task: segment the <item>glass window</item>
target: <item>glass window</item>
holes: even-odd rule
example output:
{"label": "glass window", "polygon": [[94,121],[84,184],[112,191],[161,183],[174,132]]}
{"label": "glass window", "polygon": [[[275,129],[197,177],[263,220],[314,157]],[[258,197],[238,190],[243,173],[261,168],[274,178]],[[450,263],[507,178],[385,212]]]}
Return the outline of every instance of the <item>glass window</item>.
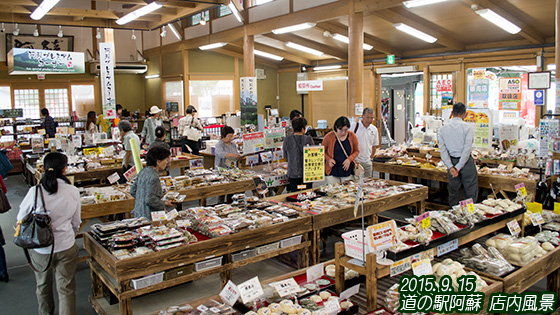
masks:
{"label": "glass window", "polygon": [[183,81],[168,81],[164,83],[165,88],[165,92],[164,101],[167,105],[168,102],[178,102],[178,111],[180,115],[184,115],[183,94]]}
{"label": "glass window", "polygon": [[199,13],[192,15],[191,18],[191,26],[197,25],[201,23],[201,20],[209,21],[209,11],[204,11]]}
{"label": "glass window", "polygon": [[40,119],[40,110],[39,89],[14,89],[14,108],[23,108],[23,117],[31,119]]}
{"label": "glass window", "polygon": [[49,114],[53,117],[68,117],[70,114],[68,94],[68,88],[60,88],[58,89],[44,89],[45,97],[45,107],[49,110]]}
{"label": "glass window", "polygon": [[0,109],[11,109],[12,107],[11,90],[9,86],[0,86]]}
{"label": "glass window", "polygon": [[72,103],[72,108],[74,112],[75,110],[78,117],[86,116],[88,111],[95,110],[95,100],[94,85],[71,85]]}
{"label": "glass window", "polygon": [[233,13],[229,7],[230,6],[228,6],[223,5],[219,7],[218,16],[219,17],[227,16],[228,15]]}
{"label": "glass window", "polygon": [[189,85],[190,103],[197,108],[200,117],[209,117],[221,115],[227,112],[231,112],[234,110],[233,93],[233,80],[203,80],[199,81],[195,80],[190,80]]}

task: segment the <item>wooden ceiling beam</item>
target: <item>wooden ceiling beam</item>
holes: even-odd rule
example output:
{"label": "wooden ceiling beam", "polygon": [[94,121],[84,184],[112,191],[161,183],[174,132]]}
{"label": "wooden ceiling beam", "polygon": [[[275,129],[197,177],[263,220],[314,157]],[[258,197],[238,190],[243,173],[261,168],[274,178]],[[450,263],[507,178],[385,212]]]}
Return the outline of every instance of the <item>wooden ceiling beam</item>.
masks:
{"label": "wooden ceiling beam", "polygon": [[18,0],[16,4],[14,0],[0,0],[0,4],[13,5],[15,4],[25,6],[38,6],[38,4],[32,0]]}
{"label": "wooden ceiling beam", "polygon": [[161,21],[151,23],[149,28],[154,29],[160,27],[171,22],[174,22],[189,15],[193,14],[197,12],[206,10],[216,5],[214,4],[198,4],[193,8],[179,8],[175,15],[169,16],[162,16]]}
{"label": "wooden ceiling beam", "polygon": [[[283,57],[286,60],[300,64],[311,65],[311,60],[303,57],[292,54],[283,50],[272,47],[255,41],[254,46],[255,49],[265,52]],[[243,47],[243,43],[238,41],[234,41],[227,44],[229,45],[241,48]],[[259,56],[254,56],[257,57]]]}
{"label": "wooden ceiling beam", "polygon": [[[544,35],[524,21],[531,20],[525,13],[513,5],[506,1],[474,0],[465,0],[463,1],[469,5],[475,4],[479,5],[480,9],[486,8],[490,9],[511,22],[521,28],[521,30],[518,34],[534,44],[543,44],[546,40]],[[499,5],[495,3],[500,1]]]}
{"label": "wooden ceiling beam", "polygon": [[117,24],[110,20],[108,25],[107,20],[99,19],[86,19],[79,21],[74,20],[74,17],[45,16],[40,21],[40,23],[30,18],[28,14],[16,14],[4,11],[0,11],[0,22],[10,23],[31,24],[72,26],[81,27],[103,27],[101,28],[109,27],[117,29],[126,29],[149,30],[147,22],[141,21],[134,21],[122,26]]}
{"label": "wooden ceiling beam", "polygon": [[[371,35],[364,33],[364,43],[368,44],[374,47],[373,49],[377,51],[382,52],[386,54],[390,54],[401,55],[402,51],[381,41],[381,40]],[[322,22],[317,24],[317,28],[328,31],[333,34],[337,33],[348,37],[348,28],[344,25],[333,22]],[[364,52],[367,53],[367,51]]]}
{"label": "wooden ceiling beam", "polygon": [[402,7],[403,0],[354,0],[355,4],[355,12],[362,12],[366,15],[369,15],[376,11],[388,9],[396,7]]}
{"label": "wooden ceiling beam", "polygon": [[318,43],[314,41],[290,34],[282,34],[278,35],[272,34],[266,34],[264,36],[281,41],[285,43],[287,42],[291,42],[321,51],[326,54],[334,57],[341,60],[348,60],[348,53],[334,48],[324,44]]}
{"label": "wooden ceiling beam", "polygon": [[377,16],[392,23],[403,23],[407,25],[437,38],[437,43],[455,50],[464,50],[464,44],[454,39],[446,30],[431,22],[418,16],[403,8],[394,8],[392,9],[383,10],[373,13]]}
{"label": "wooden ceiling beam", "polygon": [[[243,53],[238,51],[226,48],[228,46],[220,48],[214,49],[210,51],[217,53],[223,54],[232,57],[237,58],[243,60]],[[259,56],[255,56],[255,63],[263,65],[277,69],[279,68],[279,65],[274,61],[264,58],[260,58]]]}

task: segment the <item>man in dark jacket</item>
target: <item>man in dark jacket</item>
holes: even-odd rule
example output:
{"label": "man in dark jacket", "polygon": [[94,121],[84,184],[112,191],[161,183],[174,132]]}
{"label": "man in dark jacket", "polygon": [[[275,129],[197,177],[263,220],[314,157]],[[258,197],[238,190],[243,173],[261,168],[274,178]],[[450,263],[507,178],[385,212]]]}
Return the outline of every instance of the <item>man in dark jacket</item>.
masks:
{"label": "man in dark jacket", "polygon": [[54,138],[56,133],[56,129],[58,125],[58,124],[54,119],[54,118],[50,116],[49,111],[47,108],[43,108],[42,110],[41,108],[41,114],[44,118],[44,120],[41,126],[45,129],[45,132],[48,138]]}

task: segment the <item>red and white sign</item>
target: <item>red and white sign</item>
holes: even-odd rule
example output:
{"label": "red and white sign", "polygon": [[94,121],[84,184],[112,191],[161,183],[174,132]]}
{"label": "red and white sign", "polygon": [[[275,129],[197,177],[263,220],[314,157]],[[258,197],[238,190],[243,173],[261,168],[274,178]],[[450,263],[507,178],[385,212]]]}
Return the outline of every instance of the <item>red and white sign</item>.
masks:
{"label": "red and white sign", "polygon": [[323,91],[323,81],[321,80],[315,80],[311,81],[296,81],[296,91],[298,92],[319,91]]}
{"label": "red and white sign", "polygon": [[442,80],[437,80],[436,89],[437,92],[452,92],[452,80],[450,79],[440,79]]}

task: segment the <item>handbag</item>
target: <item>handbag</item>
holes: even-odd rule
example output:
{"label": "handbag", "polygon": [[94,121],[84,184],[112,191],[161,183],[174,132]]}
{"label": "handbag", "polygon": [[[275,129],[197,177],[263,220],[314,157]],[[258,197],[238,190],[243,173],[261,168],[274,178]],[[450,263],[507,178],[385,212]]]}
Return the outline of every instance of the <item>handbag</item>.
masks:
{"label": "handbag", "polygon": [[[50,266],[54,250],[54,236],[50,217],[47,213],[45,206],[43,193],[40,184],[36,186],[35,199],[31,212],[24,217],[18,224],[16,228],[16,232],[14,242],[17,246],[22,247],[28,262],[34,271],[39,272],[33,265],[28,252],[28,249],[41,248],[52,246],[48,264],[42,272],[46,271]],[[38,195],[40,194],[42,205],[45,213],[36,213]]]}
{"label": "handbag", "polygon": [[[365,171],[363,167],[360,163],[354,161],[354,174],[355,176],[359,176],[363,175]],[[342,143],[336,134],[336,132],[334,132],[335,136],[337,139],[341,147],[347,158],[349,158],[349,156],[346,151]]]}
{"label": "handbag", "polygon": [[190,126],[186,129],[185,134],[188,140],[195,141],[199,141],[202,137],[202,131],[196,128],[193,128],[192,124],[194,120],[194,117],[193,117],[190,124],[188,125]]}
{"label": "handbag", "polygon": [[0,189],[0,213],[3,213],[8,212],[11,208],[11,206],[7,198],[7,197],[2,189]]}

